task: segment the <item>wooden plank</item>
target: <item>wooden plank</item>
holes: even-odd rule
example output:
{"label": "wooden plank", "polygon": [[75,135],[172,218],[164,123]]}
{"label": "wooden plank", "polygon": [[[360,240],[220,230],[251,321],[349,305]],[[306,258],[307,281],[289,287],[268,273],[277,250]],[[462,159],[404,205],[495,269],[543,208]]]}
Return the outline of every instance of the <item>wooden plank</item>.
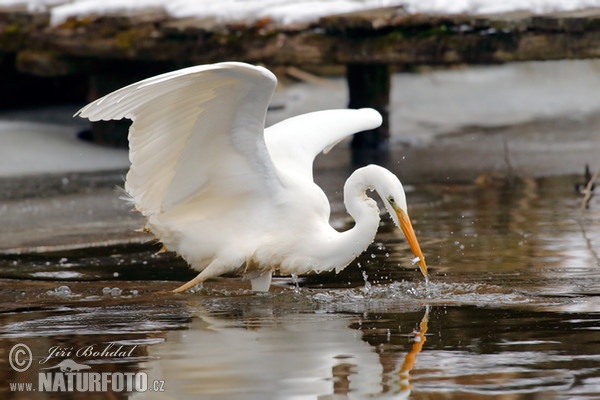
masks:
{"label": "wooden plank", "polygon": [[[323,18],[311,25],[280,26],[269,20],[220,24],[213,19],[170,19],[161,11],[149,11],[141,14],[71,19],[59,26],[50,28],[48,14],[28,14],[18,10],[0,12],[0,53],[16,53],[27,50],[31,54],[54,54],[65,64],[70,58],[79,64],[76,69],[49,63],[61,75],[70,70],[80,70],[81,60],[97,60],[153,62],[163,62],[175,65],[186,65],[235,60],[272,65],[367,64],[436,65],[500,63],[515,61],[574,58],[597,58],[600,52],[600,10],[594,9],[544,15],[517,12],[493,15],[446,15],[408,14],[404,9],[395,7]],[[41,62],[31,72],[50,75],[52,71],[41,71]],[[87,63],[99,68],[104,64]]]}

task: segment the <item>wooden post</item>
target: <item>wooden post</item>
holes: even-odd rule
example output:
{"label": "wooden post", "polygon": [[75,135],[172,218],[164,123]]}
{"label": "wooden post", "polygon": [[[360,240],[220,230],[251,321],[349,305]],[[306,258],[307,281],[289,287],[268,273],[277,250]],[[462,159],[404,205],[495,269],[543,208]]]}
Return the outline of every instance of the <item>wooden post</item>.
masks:
{"label": "wooden post", "polygon": [[[97,99],[105,95],[130,84],[152,76],[176,69],[181,66],[171,63],[149,62],[119,62],[105,61],[98,66],[89,76],[87,101],[89,102]],[[95,143],[116,147],[128,148],[128,131],[132,121],[127,119],[122,120],[100,121],[93,122],[90,130],[87,134],[88,138]]]}
{"label": "wooden post", "polygon": [[389,140],[390,136],[388,107],[389,103],[391,82],[390,67],[386,64],[347,64],[346,69],[346,78],[349,89],[349,108],[356,109],[370,107],[380,112],[383,117],[383,123],[379,128],[354,135],[351,146],[353,166],[361,166],[373,163],[381,165],[386,165],[389,155]]}
{"label": "wooden post", "polygon": [[[128,131],[131,121],[126,119],[121,120],[97,121],[91,123],[91,129],[89,139],[95,143],[113,147],[128,148]],[[88,101],[93,101],[106,94],[135,81],[136,79],[128,75],[110,74],[94,74],[89,77],[89,84]]]}

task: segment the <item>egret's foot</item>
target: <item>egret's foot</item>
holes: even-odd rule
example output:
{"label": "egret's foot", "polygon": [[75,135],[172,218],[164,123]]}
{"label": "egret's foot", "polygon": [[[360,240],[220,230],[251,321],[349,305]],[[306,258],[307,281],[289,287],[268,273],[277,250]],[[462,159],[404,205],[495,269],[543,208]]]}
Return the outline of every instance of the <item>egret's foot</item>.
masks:
{"label": "egret's foot", "polygon": [[203,276],[202,278],[200,273],[195,278],[173,290],[174,293],[179,293],[189,289],[204,281]]}
{"label": "egret's foot", "polygon": [[251,283],[252,291],[257,292],[267,292],[269,291],[272,278],[272,271],[269,270],[260,274],[256,277],[251,279]]}

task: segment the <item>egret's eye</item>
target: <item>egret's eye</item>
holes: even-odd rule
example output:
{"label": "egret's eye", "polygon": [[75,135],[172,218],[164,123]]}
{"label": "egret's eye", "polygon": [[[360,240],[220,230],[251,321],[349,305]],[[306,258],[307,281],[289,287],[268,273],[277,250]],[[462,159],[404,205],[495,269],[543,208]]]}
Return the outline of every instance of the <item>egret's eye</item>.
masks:
{"label": "egret's eye", "polygon": [[395,203],[395,200],[393,196],[389,196],[388,199],[389,203],[392,205],[396,204]]}

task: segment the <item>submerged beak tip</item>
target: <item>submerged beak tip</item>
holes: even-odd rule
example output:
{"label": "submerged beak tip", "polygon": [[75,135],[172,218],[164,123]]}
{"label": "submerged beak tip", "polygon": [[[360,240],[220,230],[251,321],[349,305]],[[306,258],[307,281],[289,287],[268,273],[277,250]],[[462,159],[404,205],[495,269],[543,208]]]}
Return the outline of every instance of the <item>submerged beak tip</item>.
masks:
{"label": "submerged beak tip", "polygon": [[419,245],[411,223],[409,218],[407,214],[401,210],[397,212],[400,222],[400,226],[412,250],[414,255],[419,258],[418,265],[419,263],[419,268],[424,277],[427,278],[427,266],[423,255]]}
{"label": "submerged beak tip", "polygon": [[419,263],[419,268],[425,278],[427,278],[428,274],[427,267],[426,263],[423,257],[421,257]]}

